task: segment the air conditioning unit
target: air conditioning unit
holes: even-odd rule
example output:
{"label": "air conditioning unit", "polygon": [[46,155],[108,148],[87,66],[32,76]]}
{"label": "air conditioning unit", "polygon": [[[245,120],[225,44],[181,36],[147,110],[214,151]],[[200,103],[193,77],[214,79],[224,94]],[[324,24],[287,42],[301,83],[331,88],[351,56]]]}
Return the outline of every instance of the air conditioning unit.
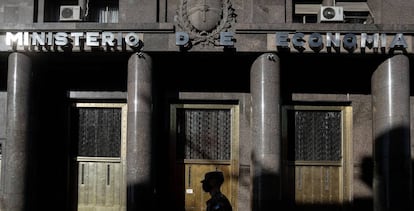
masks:
{"label": "air conditioning unit", "polygon": [[81,21],[81,7],[77,5],[64,5],[60,6],[60,21]]}
{"label": "air conditioning unit", "polygon": [[335,6],[321,6],[320,10],[318,14],[318,22],[340,22],[344,21],[344,16],[343,7]]}

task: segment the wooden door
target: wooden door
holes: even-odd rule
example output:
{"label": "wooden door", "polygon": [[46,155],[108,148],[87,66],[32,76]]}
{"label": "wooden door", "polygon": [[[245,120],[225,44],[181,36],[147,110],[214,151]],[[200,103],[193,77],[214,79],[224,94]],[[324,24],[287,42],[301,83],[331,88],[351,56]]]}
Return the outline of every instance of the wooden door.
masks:
{"label": "wooden door", "polygon": [[201,180],[203,180],[205,173],[212,171],[219,171],[223,172],[224,176],[224,182],[221,188],[222,193],[228,197],[232,196],[230,183],[231,185],[230,164],[221,164],[219,163],[215,164],[212,162],[206,161],[205,163],[201,162],[197,162],[199,163],[189,161],[185,163],[185,211],[206,211],[206,206],[205,202],[210,199],[210,195],[202,190],[202,185]]}
{"label": "wooden door", "polygon": [[343,210],[351,200],[350,183],[352,175],[351,174],[350,135],[351,122],[350,117],[351,111],[350,107],[308,106],[295,106],[284,110],[283,134],[285,161],[285,178],[286,182],[284,193],[288,200],[290,200],[295,208],[302,210]]}
{"label": "wooden door", "polygon": [[204,192],[202,188],[201,182],[204,178],[205,173],[212,171],[219,171],[223,172],[225,178],[224,183],[221,187],[221,191],[229,200],[233,206],[233,210],[237,210],[237,190],[238,168],[238,107],[234,105],[192,104],[172,105],[171,114],[171,136],[172,145],[171,150],[175,176],[173,180],[175,194],[176,210],[195,211],[206,211],[206,201],[210,198],[209,194]]}
{"label": "wooden door", "polygon": [[78,198],[78,211],[116,211],[123,210],[121,181],[122,183],[122,163],[117,159],[112,161],[108,159],[96,160],[85,158],[78,158]]}
{"label": "wooden door", "polygon": [[121,211],[126,210],[126,196],[125,173],[126,169],[125,165],[126,145],[126,104],[83,103],[78,103],[73,110],[72,119],[74,126],[73,148],[74,152],[73,179],[76,191],[77,211]]}

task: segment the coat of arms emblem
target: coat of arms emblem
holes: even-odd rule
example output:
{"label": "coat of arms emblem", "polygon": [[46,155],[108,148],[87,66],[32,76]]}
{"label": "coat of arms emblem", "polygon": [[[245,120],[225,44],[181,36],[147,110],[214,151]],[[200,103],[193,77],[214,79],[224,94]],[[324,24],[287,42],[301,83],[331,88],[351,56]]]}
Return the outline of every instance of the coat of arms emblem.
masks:
{"label": "coat of arms emblem", "polygon": [[189,33],[190,38],[192,41],[192,45],[200,44],[205,45],[217,45],[217,39],[219,38],[220,32],[225,32],[230,30],[235,21],[235,14],[231,4],[230,0],[180,0],[180,4],[177,11],[176,22],[178,28]]}

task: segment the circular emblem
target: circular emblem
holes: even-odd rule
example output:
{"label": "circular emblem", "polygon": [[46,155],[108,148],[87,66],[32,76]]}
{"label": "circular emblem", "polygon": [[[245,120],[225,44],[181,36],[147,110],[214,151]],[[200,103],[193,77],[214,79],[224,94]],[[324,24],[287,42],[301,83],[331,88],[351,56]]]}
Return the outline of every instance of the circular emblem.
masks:
{"label": "circular emblem", "polygon": [[195,28],[200,31],[204,31],[208,32],[214,29],[219,23],[222,18],[222,0],[189,0],[187,5],[187,9],[188,19]]}
{"label": "circular emblem", "polygon": [[198,44],[209,45],[217,45],[216,41],[219,38],[220,32],[224,32],[229,30],[235,21],[236,16],[232,7],[230,0],[181,0],[177,11],[176,22],[177,26],[182,30],[189,33],[190,38],[192,45]]}

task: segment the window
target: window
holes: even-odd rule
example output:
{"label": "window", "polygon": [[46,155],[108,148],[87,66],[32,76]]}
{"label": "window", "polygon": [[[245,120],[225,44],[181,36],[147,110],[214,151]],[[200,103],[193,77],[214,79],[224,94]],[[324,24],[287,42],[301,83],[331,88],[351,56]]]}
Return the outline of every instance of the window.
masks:
{"label": "window", "polygon": [[[109,23],[118,23],[119,5],[119,0],[58,0],[60,1],[52,0],[44,0],[45,13],[44,14],[44,22],[86,22]],[[76,15],[72,18],[62,18],[62,15],[72,14],[70,11],[70,7],[74,8],[73,14]],[[69,7],[67,10],[61,11],[62,7]],[[80,7],[80,12],[74,11]]]}
{"label": "window", "polygon": [[119,4],[117,0],[88,0],[86,1],[85,14],[85,20],[89,22],[108,23],[116,23],[118,22],[118,18]]}
{"label": "window", "polygon": [[177,141],[177,154],[180,159],[201,159],[224,160],[231,160],[231,111],[228,109],[178,109],[177,112],[179,135]]}
{"label": "window", "polygon": [[317,23],[318,18],[317,16],[320,8],[322,4],[322,0],[293,0],[293,8],[292,19],[293,23]]}
{"label": "window", "polygon": [[[333,23],[370,24],[374,23],[374,19],[370,8],[365,0],[333,0],[330,4],[325,2],[321,0],[293,0],[292,23]],[[331,18],[324,15],[323,11],[329,11],[325,9],[333,10],[336,15]]]}
{"label": "window", "polygon": [[288,116],[290,123],[288,130],[288,136],[292,141],[288,143],[288,159],[292,161],[340,161],[342,156],[341,146],[342,148],[342,112],[339,110],[288,110]]}
{"label": "window", "polygon": [[77,121],[77,129],[78,147],[78,156],[95,157],[120,157],[121,149],[121,116],[122,112],[120,108],[78,108],[75,118]]}
{"label": "window", "polygon": [[44,5],[45,9],[44,10],[44,22],[58,22],[60,18],[60,6],[63,5],[78,5],[78,0],[45,0]]}

